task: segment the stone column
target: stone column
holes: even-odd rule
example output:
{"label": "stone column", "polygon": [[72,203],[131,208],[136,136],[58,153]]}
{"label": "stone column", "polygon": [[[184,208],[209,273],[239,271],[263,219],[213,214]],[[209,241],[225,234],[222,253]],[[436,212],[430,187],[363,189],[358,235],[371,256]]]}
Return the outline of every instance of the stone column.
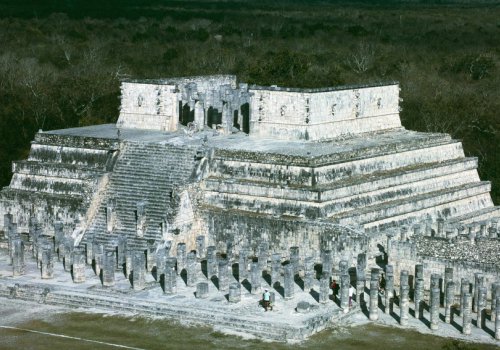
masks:
{"label": "stone column", "polygon": [[385,302],[385,313],[388,314],[390,313],[392,300],[394,295],[394,283],[393,266],[391,265],[387,265],[386,268],[386,281]]}
{"label": "stone column", "polygon": [[349,275],[341,275],[340,280],[340,306],[343,310],[344,313],[347,313],[349,310],[349,293],[350,279]]}
{"label": "stone column", "polygon": [[156,247],[152,245],[148,245],[147,249],[146,250],[146,269],[148,272],[152,272],[153,270],[153,268],[156,262]]}
{"label": "stone column", "polygon": [[348,261],[344,260],[341,260],[339,263],[339,271],[340,275],[342,275],[349,274],[348,269],[349,269],[349,265]]}
{"label": "stone column", "polygon": [[319,302],[324,304],[328,302],[329,300],[329,294],[330,288],[329,284],[330,280],[330,276],[327,274],[329,273],[323,272],[320,281]]}
{"label": "stone column", "polygon": [[135,251],[133,254],[133,260],[132,264],[133,264],[132,278],[133,290],[143,290],[145,287],[145,256],[143,251]]}
{"label": "stone column", "polygon": [[204,235],[200,235],[196,237],[196,248],[197,258],[201,260],[205,258],[206,254],[205,237]]}
{"label": "stone column", "polygon": [[196,286],[196,298],[204,299],[208,297],[209,291],[209,284],[206,282],[198,282]]}
{"label": "stone column", "polygon": [[480,225],[480,237],[486,237],[486,232],[487,234],[486,228],[487,226],[485,222],[482,222]]}
{"label": "stone column", "polygon": [[117,245],[117,252],[116,250],[117,258],[117,268],[118,270],[122,270],[125,268],[126,260],[127,245],[126,236],[121,236],[118,238]]}
{"label": "stone column", "polygon": [[187,257],[186,244],[184,243],[178,243],[177,246],[177,273],[179,276],[186,267]]}
{"label": "stone column", "polygon": [[482,273],[475,273],[474,289],[473,292],[474,293],[473,300],[473,311],[476,312],[477,312],[477,308],[478,294],[479,289],[484,283],[484,277]]}
{"label": "stone column", "polygon": [[293,298],[294,294],[294,270],[292,264],[288,264],[284,266],[284,297],[285,299],[289,299]]}
{"label": "stone column", "polygon": [[[163,281],[163,287],[164,294],[175,294],[177,291],[177,282],[176,284],[177,279],[177,275],[175,270],[172,265],[167,262],[164,272]],[[200,297],[198,295],[198,288],[197,291],[196,297]],[[207,291],[208,289],[208,285],[209,284],[205,283],[207,286]]]}
{"label": "stone column", "polygon": [[313,282],[315,274],[314,265],[314,258],[310,256],[304,259],[304,281],[303,279],[304,285],[304,291],[308,293],[313,286]]}
{"label": "stone column", "polygon": [[261,287],[261,271],[259,267],[259,263],[257,262],[252,262],[251,267],[251,294],[256,294],[260,293]]}
{"label": "stone column", "polygon": [[400,229],[400,241],[402,242],[406,242],[408,238],[408,228],[406,226],[402,226]]}
{"label": "stone column", "polygon": [[444,219],[440,218],[438,218],[436,219],[437,225],[437,237],[444,237]]}
{"label": "stone column", "polygon": [[207,278],[211,280],[212,277],[217,275],[217,265],[218,267],[217,258],[216,247],[214,246],[209,246],[207,249]]}
{"label": "stone column", "polygon": [[233,283],[229,285],[229,292],[228,301],[232,303],[237,303],[241,301],[241,285],[238,283]]}
{"label": "stone column", "polygon": [[422,234],[422,226],[419,224],[415,224],[413,227],[413,235],[416,237],[420,237]]}
{"label": "stone column", "polygon": [[[54,224],[54,242],[56,249],[62,243],[64,235],[64,228],[63,223],[59,221],[55,221]],[[33,234],[30,233],[30,236],[34,236],[34,230],[35,228],[33,228]],[[36,226],[36,222],[34,222],[33,225],[34,227]],[[92,240],[87,237],[87,239],[91,242]],[[90,261],[89,265],[92,263]]]}
{"label": "stone column", "polygon": [[166,267],[167,255],[166,251],[163,247],[157,251],[156,258],[156,273],[154,276],[156,281],[159,282],[161,279],[161,274],[163,274]]}
{"label": "stone column", "polygon": [[390,256],[392,248],[392,239],[394,234],[392,232],[388,232],[387,235],[386,253],[387,257],[387,261],[390,262]]}
{"label": "stone column", "polygon": [[73,265],[72,269],[73,273],[73,282],[76,283],[81,283],[85,282],[86,278],[86,256],[84,256],[83,252],[79,250],[75,250],[73,254]]}
{"label": "stone column", "polygon": [[404,326],[408,325],[409,303],[409,286],[406,284],[400,286],[400,323],[403,327]]}
{"label": "stone column", "polygon": [[54,277],[53,272],[53,254],[52,250],[48,249],[44,249],[42,252],[41,271],[41,278],[44,279],[51,279]]}
{"label": "stone column", "polygon": [[86,258],[86,262],[88,265],[92,265],[94,257],[94,252],[93,247],[94,245],[92,241],[89,237],[89,241],[86,242],[85,245]]}
{"label": "stone column", "polygon": [[220,259],[218,263],[218,283],[219,291],[227,291],[229,287],[228,270],[228,260],[226,259]]}
{"label": "stone column", "polygon": [[500,295],[500,283],[492,283],[491,296],[491,314],[490,318],[492,322],[495,322],[496,318],[496,314],[495,311],[497,307],[496,305],[497,297],[499,297]]}
{"label": "stone column", "polygon": [[262,242],[259,244],[258,251],[258,260],[260,272],[261,275],[263,270],[267,270],[267,262],[269,254],[269,244],[266,242]]}
{"label": "stone column", "polygon": [[379,316],[378,305],[378,279],[374,280],[370,280],[370,292],[369,313],[369,319],[373,321],[374,321],[378,320]]}
{"label": "stone column", "polygon": [[415,304],[415,309],[414,307],[415,314],[415,318],[420,319],[422,316],[422,303],[424,295],[424,280],[422,279],[417,279],[415,282],[414,300]]}
{"label": "stone column", "polygon": [[97,244],[95,247],[94,252],[95,268],[95,272],[97,276],[100,276],[101,270],[103,265],[104,255],[104,245],[102,244]]}
{"label": "stone column", "polygon": [[299,247],[297,246],[292,246],[294,247],[290,247],[290,263],[293,267],[294,275],[296,275],[299,273],[300,265],[300,260]]}
{"label": "stone column", "polygon": [[64,242],[65,249],[64,252],[64,270],[68,272],[71,272],[72,260],[72,253],[74,249],[74,245],[73,240],[71,237],[65,237]]}
{"label": "stone column", "polygon": [[244,249],[242,249],[239,254],[238,273],[240,282],[248,278],[248,250]]}
{"label": "stone column", "polygon": [[474,230],[474,226],[472,225],[468,225],[468,235],[469,241],[471,244],[475,244],[476,234]]}
{"label": "stone column", "polygon": [[409,286],[409,272],[406,270],[401,270],[400,273],[400,286],[405,285],[405,286]]}
{"label": "stone column", "polygon": [[321,254],[322,270],[323,272],[327,272],[329,276],[331,276],[333,267],[332,251],[330,250],[322,250]]}
{"label": "stone column", "polygon": [[480,286],[478,292],[477,313],[477,319],[476,324],[478,328],[482,328],[484,327],[485,317],[486,299],[487,295],[487,288],[483,286]]}
{"label": "stone column", "polygon": [[430,302],[430,329],[432,330],[436,330],[440,327],[438,325],[439,319],[439,312],[440,296],[440,292],[439,288],[433,288],[431,289]]}
{"label": "stone column", "polygon": [[[453,268],[447,267],[445,269],[443,285],[444,291],[443,291],[445,296],[447,295],[447,291],[448,283],[453,281],[454,272]],[[453,293],[454,295],[454,292]]]}
{"label": "stone column", "polygon": [[18,236],[12,240],[12,260],[13,276],[25,275],[25,265],[24,248],[24,244],[21,238]]}
{"label": "stone column", "polygon": [[115,260],[115,254],[114,250],[112,251],[106,251],[105,253],[105,257],[103,267],[102,282],[103,286],[108,287],[114,286],[115,282],[114,278],[115,278],[114,274],[116,261]]}
{"label": "stone column", "polygon": [[228,262],[229,265],[232,265],[232,262],[234,257],[233,255],[233,251],[234,245],[232,241],[227,241],[226,244],[226,258]]}
{"label": "stone column", "polygon": [[281,254],[277,253],[273,253],[271,257],[271,284],[273,285],[278,282],[280,282],[281,272],[281,266],[282,268],[281,261]]}
{"label": "stone column", "polygon": [[127,249],[125,259],[125,276],[128,280],[129,279],[133,270],[133,256],[134,254],[132,250],[131,249]]}
{"label": "stone column", "polygon": [[465,292],[463,298],[463,313],[462,311],[463,320],[462,333],[466,335],[470,335],[472,330],[471,323],[471,316],[472,296],[469,292]]}
{"label": "stone column", "polygon": [[462,278],[461,280],[461,284],[460,303],[460,316],[463,316],[464,304],[464,297],[465,293],[469,293],[470,291],[470,285],[468,279]]}
{"label": "stone column", "polygon": [[495,310],[492,310],[492,314],[494,311],[495,315],[495,338],[496,340],[500,340],[500,294],[499,296],[497,291],[497,294],[495,302]]}
{"label": "stone column", "polygon": [[191,287],[196,285],[197,277],[196,267],[197,261],[197,255],[195,251],[190,251],[187,256],[186,271],[187,272],[186,279],[186,285]]}
{"label": "stone column", "polygon": [[435,274],[431,274],[430,285],[430,289],[431,291],[436,288],[440,290],[441,293],[440,286],[440,281],[441,275],[437,274],[433,273]]}
{"label": "stone column", "polygon": [[455,283],[451,281],[450,281],[446,283],[445,296],[445,322],[447,323],[451,323],[452,313],[452,307],[454,303],[455,291]]}
{"label": "stone column", "polygon": [[[424,279],[423,266],[422,264],[419,264],[415,265],[415,277],[414,275],[415,282],[415,284],[418,279]],[[416,283],[415,285],[415,290],[416,288]]]}
{"label": "stone column", "polygon": [[365,252],[360,254],[359,253],[357,257],[356,280],[356,292],[357,302],[360,306],[363,301],[363,297],[366,283],[366,271],[365,273],[367,263],[366,256]]}

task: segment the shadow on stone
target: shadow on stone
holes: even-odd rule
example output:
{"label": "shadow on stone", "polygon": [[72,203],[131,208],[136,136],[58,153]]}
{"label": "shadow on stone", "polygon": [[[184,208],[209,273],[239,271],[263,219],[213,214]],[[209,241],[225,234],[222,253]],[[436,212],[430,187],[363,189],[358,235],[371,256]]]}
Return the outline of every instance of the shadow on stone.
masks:
{"label": "shadow on stone", "polygon": [[452,319],[450,324],[460,332],[464,331],[463,330],[463,327],[457,323],[454,319]]}
{"label": "shadow on stone", "polygon": [[301,290],[304,290],[304,281],[300,277],[299,275],[295,275],[294,278],[295,283],[299,286]]}
{"label": "shadow on stone", "polygon": [[[284,288],[281,284],[277,283],[275,283],[274,288],[284,299]],[[318,297],[319,299],[319,296]]]}
{"label": "shadow on stone", "polygon": [[186,269],[182,269],[181,273],[180,271],[180,276],[186,285],[187,285],[187,273]]}
{"label": "shadow on stone", "polygon": [[263,277],[267,284],[271,286],[272,282],[271,275],[267,273],[263,272]]}
{"label": "shadow on stone", "polygon": [[219,289],[219,280],[217,276],[212,276],[211,279],[212,282],[217,289]]}
{"label": "shadow on stone", "polygon": [[162,274],[159,276],[159,280],[160,286],[163,292],[165,293],[165,276],[166,275]]}
{"label": "shadow on stone", "polygon": [[251,286],[250,282],[246,279],[244,279],[241,283],[242,286],[250,293],[251,293]]}
{"label": "shadow on stone", "polygon": [[310,290],[310,295],[314,298],[316,302],[319,302],[319,293],[313,289]]}
{"label": "shadow on stone", "polygon": [[151,273],[153,277],[155,280],[156,281],[158,282],[159,281],[159,277],[158,273],[157,268],[155,265],[152,269]]}
{"label": "shadow on stone", "polygon": [[201,270],[203,275],[207,278],[208,278],[207,265],[207,260],[202,260],[200,264],[201,264]]}
{"label": "shadow on stone", "polygon": [[233,263],[231,266],[232,275],[238,282],[239,278],[239,263]]}

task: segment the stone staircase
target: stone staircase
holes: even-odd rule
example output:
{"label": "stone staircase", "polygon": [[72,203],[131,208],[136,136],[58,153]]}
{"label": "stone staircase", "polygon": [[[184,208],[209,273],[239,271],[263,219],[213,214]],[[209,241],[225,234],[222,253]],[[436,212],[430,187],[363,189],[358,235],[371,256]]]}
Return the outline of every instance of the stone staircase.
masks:
{"label": "stone staircase", "polygon": [[[288,216],[309,219],[326,219],[337,224],[368,229],[382,229],[399,224],[409,224],[427,215],[458,221],[477,220],[476,214],[486,218],[496,217],[500,211],[494,209],[489,193],[491,185],[487,182],[481,182],[477,173],[477,158],[465,158],[461,143],[451,139],[447,134],[426,134],[397,130],[370,136],[370,142],[364,142],[363,138],[350,140],[341,145],[325,142],[320,145],[311,145],[311,154],[307,157],[290,156],[291,160],[285,164],[279,155],[233,151],[227,150],[216,150],[209,178],[204,181],[204,204],[209,208],[226,209],[250,213],[274,216]],[[330,147],[332,154],[318,157],[313,148],[322,149]]]}
{"label": "stone staircase", "polygon": [[112,169],[118,146],[117,140],[110,138],[96,138],[81,136],[59,134],[55,132],[40,132],[35,137],[27,160],[13,162],[13,176],[9,187],[4,187],[0,193],[0,202],[7,210],[18,214],[17,218],[18,230],[28,232],[29,215],[36,216],[44,226],[47,233],[52,232],[52,224],[55,219],[70,222],[87,210],[93,194],[104,174]]}
{"label": "stone staircase", "polygon": [[[128,247],[136,246],[144,250],[146,240],[156,240],[161,232],[160,225],[166,218],[173,193],[177,187],[187,183],[192,175],[197,163],[196,156],[197,147],[180,147],[166,143],[155,143],[126,141],[110,177],[108,186],[95,216],[92,220],[86,235],[94,238],[98,242],[111,246],[114,239],[121,236],[126,236]],[[145,202],[147,220],[146,231],[143,238],[138,238],[136,231],[136,211],[138,202]],[[106,216],[106,206],[109,200],[115,200],[115,227],[112,233],[107,233]]]}

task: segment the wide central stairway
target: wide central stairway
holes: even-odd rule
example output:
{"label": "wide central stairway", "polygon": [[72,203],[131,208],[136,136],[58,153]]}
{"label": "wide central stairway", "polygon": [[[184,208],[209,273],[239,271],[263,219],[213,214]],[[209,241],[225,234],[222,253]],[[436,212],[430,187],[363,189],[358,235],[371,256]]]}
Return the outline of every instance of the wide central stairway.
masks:
{"label": "wide central stairway", "polygon": [[278,217],[291,217],[326,221],[355,228],[380,230],[425,219],[442,218],[453,224],[487,220],[500,216],[500,210],[493,205],[489,192],[490,182],[480,181],[477,171],[477,158],[465,158],[461,143],[444,134],[421,133],[402,129],[397,129],[380,133],[360,135],[347,139],[324,142],[289,142],[269,141],[267,145],[265,140],[253,141],[249,138],[235,145],[221,144],[216,148],[210,175],[205,181],[204,203],[206,207],[219,210],[224,208],[239,213]]}

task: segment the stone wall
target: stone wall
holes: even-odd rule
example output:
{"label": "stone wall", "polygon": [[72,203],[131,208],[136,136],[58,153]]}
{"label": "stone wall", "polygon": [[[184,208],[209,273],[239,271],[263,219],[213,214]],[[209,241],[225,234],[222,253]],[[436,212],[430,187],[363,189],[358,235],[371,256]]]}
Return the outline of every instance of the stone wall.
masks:
{"label": "stone wall", "polygon": [[399,116],[399,85],[393,85],[366,87],[326,91],[316,90],[303,90],[256,87],[252,87],[248,90],[252,93],[250,106],[251,110],[251,134],[262,137],[270,137],[282,139],[296,139],[313,140],[328,139],[344,135],[383,130],[401,127]]}

